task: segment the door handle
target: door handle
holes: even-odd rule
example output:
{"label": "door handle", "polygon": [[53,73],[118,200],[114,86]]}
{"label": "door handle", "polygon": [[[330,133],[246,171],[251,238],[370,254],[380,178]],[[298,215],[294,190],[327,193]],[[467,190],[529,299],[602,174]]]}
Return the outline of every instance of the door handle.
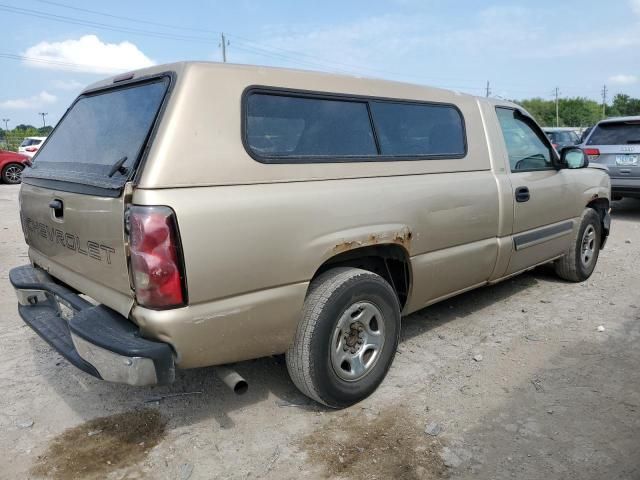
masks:
{"label": "door handle", "polygon": [[63,216],[63,202],[58,199],[54,199],[49,203],[49,207],[53,210],[53,216],[56,218],[61,219]]}
{"label": "door handle", "polygon": [[525,186],[516,188],[515,193],[515,198],[517,202],[525,202],[529,200],[530,198],[530,193],[528,187]]}

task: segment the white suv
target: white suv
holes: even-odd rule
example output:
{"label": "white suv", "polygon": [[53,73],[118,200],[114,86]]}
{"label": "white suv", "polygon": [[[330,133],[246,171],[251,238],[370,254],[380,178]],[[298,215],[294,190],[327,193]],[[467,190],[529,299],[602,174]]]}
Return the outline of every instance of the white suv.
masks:
{"label": "white suv", "polygon": [[18,152],[25,155],[29,157],[33,157],[40,147],[43,142],[48,137],[26,137],[20,145]]}

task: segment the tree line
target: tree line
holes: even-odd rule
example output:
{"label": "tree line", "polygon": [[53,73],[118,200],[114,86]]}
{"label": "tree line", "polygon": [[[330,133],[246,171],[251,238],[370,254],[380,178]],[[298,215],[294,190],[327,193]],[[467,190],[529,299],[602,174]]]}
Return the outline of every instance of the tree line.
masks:
{"label": "tree line", "polygon": [[[562,98],[558,100],[558,121],[560,127],[587,127],[593,125],[605,117],[626,116],[640,115],[640,98],[634,98],[624,94],[617,94],[610,105],[605,105],[603,114],[603,105],[595,101],[584,97]],[[523,106],[536,120],[541,125],[547,127],[556,126],[556,101],[538,98],[513,101]]]}
{"label": "tree line", "polygon": [[25,124],[21,124],[9,130],[0,129],[0,148],[13,151],[17,151],[20,144],[21,144],[25,137],[45,137],[49,135],[54,128],[51,126],[39,127],[39,128],[32,125]]}

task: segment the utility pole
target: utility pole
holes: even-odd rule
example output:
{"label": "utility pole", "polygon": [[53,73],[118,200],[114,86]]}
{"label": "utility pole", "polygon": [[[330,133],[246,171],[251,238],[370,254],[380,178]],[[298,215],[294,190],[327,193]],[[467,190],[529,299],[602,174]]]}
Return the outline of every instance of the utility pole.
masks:
{"label": "utility pole", "polygon": [[602,118],[604,119],[606,116],[606,104],[607,92],[607,88],[606,84],[604,84],[601,92],[602,98]]}
{"label": "utility pole", "polygon": [[490,81],[488,80],[486,84],[486,97],[489,97],[491,94]]}
{"label": "utility pole", "polygon": [[226,46],[228,45],[228,41],[225,40],[225,36],[224,33],[221,33],[221,41],[220,45],[222,49],[222,55],[223,61],[225,64],[227,60],[226,55]]}
{"label": "utility pole", "polygon": [[556,118],[556,127],[559,127],[559,89],[557,86],[555,89],[555,98]]}
{"label": "utility pole", "polygon": [[46,126],[45,116],[48,115],[48,112],[39,112],[39,115],[41,115],[43,120],[43,127],[47,127]]}
{"label": "utility pole", "polygon": [[5,147],[8,148],[9,148],[8,126],[8,122],[11,120],[8,118],[2,118],[2,122],[4,122],[4,127],[5,125],[4,132],[4,139]]}

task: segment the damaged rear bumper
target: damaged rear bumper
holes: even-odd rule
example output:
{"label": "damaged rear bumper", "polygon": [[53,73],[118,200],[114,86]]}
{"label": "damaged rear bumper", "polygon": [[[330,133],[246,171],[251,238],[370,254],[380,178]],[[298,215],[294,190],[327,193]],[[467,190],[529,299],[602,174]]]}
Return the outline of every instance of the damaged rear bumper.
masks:
{"label": "damaged rear bumper", "polygon": [[171,383],[175,377],[173,351],[168,344],[141,338],[139,328],[121,315],[102,305],[94,305],[70,289],[57,283],[44,271],[29,264],[11,270],[9,277],[18,298],[20,316],[33,330],[71,363],[83,371],[103,380],[140,386]]}

